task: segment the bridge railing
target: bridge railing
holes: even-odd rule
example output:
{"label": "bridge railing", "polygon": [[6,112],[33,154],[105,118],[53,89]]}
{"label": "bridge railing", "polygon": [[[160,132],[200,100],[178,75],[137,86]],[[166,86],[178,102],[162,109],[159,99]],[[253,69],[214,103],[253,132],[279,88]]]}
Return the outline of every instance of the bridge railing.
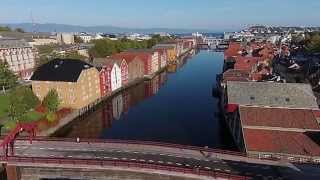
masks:
{"label": "bridge railing", "polygon": [[217,178],[233,179],[238,180],[247,180],[252,178],[246,176],[234,175],[227,173],[218,172],[213,170],[212,171],[200,169],[182,167],[178,167],[173,165],[162,165],[145,162],[133,162],[121,160],[98,160],[82,159],[60,158],[52,158],[30,157],[23,157],[13,156],[6,159],[4,157],[0,157],[0,161],[7,161],[15,163],[30,163],[49,164],[72,165],[85,165],[102,166],[100,167],[109,166],[127,168],[137,168],[146,169],[159,170],[179,173],[206,176]]}
{"label": "bridge railing", "polygon": [[[147,145],[163,147],[192,150],[204,152],[208,152],[215,153],[231,155],[237,156],[248,157],[245,153],[233,151],[218,149],[209,148],[193,146],[183,145],[177,144],[167,143],[152,141],[147,141],[127,140],[107,139],[86,139],[84,138],[79,140],[82,143],[109,143],[126,144]],[[36,137],[32,140],[39,141],[46,141],[51,142],[49,141],[69,142],[76,142],[76,138],[60,138]],[[28,140],[27,138],[23,137],[19,138],[16,139],[18,140]]]}

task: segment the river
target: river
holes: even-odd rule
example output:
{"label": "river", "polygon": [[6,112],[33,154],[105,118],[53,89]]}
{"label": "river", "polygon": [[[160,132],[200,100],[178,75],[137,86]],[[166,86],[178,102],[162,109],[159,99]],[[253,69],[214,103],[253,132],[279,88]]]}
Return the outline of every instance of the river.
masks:
{"label": "river", "polygon": [[219,52],[205,51],[201,51],[196,54],[188,58],[179,61],[178,65],[173,65],[168,67],[167,71],[161,73],[152,80],[141,83],[122,92],[109,99],[97,108],[97,110],[85,117],[77,119],[59,131],[55,136],[59,137],[113,139],[136,140],[146,140],[197,146],[203,147],[208,146],[212,148],[235,150],[235,145],[227,128],[219,116],[218,99],[212,96],[212,88],[215,87],[215,75],[221,72],[223,63],[223,53]]}

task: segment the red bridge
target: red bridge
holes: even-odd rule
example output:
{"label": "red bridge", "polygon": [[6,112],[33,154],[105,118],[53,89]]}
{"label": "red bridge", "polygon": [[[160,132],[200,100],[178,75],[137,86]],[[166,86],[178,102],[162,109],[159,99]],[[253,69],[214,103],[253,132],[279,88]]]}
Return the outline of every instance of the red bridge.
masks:
{"label": "red bridge", "polygon": [[[285,163],[281,165],[277,162],[273,161],[248,158],[244,154],[237,152],[205,148],[164,143],[152,142],[113,140],[71,139],[49,138],[34,137],[36,125],[32,124],[27,125],[23,124],[18,124],[17,128],[10,134],[2,139],[1,144],[5,150],[0,155],[0,159],[1,163],[6,165],[9,180],[19,177],[32,178],[29,176],[35,176],[45,178],[49,176],[53,178],[77,178],[79,171],[83,173],[89,173],[93,171],[99,171],[138,172],[146,174],[154,173],[166,175],[195,178],[216,178],[218,177],[226,179],[248,179],[251,177],[278,177],[279,173],[282,169],[287,171],[291,168],[290,165]],[[16,139],[17,135],[23,131],[29,132],[29,138],[24,138]],[[60,171],[70,171],[74,173],[66,173],[73,177],[66,177],[66,174],[59,174]],[[11,154],[7,153],[10,146],[11,148]]]}

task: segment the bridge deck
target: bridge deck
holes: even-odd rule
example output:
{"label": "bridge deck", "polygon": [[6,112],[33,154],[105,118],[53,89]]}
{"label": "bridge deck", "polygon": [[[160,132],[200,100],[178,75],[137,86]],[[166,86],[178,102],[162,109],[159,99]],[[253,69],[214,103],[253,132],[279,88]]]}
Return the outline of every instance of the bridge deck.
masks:
{"label": "bridge deck", "polygon": [[[14,164],[19,165],[24,165],[32,163],[43,166],[49,166],[49,164],[76,164],[90,166],[90,161],[98,163],[91,163],[91,165],[103,164],[103,162],[112,162],[133,163],[140,163],[152,165],[165,166],[195,170],[201,170],[209,172],[217,172],[245,176],[272,176],[277,177],[279,169],[286,170],[291,169],[285,165],[280,167],[278,162],[263,160],[252,159],[241,156],[235,153],[236,155],[219,153],[209,149],[204,150],[185,146],[172,147],[163,145],[151,145],[147,143],[128,143],[119,141],[101,142],[83,142],[78,143],[74,141],[67,140],[63,141],[53,140],[49,141],[45,140],[34,140],[32,144],[24,140],[17,140],[15,143],[15,156],[8,159],[1,158],[2,163]],[[2,151],[0,155],[4,155]]]}

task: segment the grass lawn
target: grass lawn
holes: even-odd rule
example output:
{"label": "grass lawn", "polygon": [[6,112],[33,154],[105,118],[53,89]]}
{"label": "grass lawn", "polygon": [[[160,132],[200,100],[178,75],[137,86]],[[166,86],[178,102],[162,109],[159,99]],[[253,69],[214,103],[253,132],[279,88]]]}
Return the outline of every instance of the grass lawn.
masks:
{"label": "grass lawn", "polygon": [[8,95],[6,95],[0,94],[0,118],[5,117],[7,116],[7,112],[6,112],[8,108],[9,104],[9,99]]}

